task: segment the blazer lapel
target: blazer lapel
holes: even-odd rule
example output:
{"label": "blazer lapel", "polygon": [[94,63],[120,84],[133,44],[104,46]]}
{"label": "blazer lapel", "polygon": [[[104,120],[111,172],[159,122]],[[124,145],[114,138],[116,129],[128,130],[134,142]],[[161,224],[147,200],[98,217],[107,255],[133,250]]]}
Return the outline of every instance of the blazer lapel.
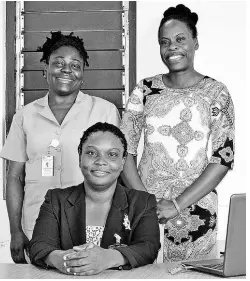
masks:
{"label": "blazer lapel", "polygon": [[86,213],[85,194],[84,185],[83,183],[79,185],[77,189],[75,189],[69,197],[65,204],[65,210],[67,222],[68,222],[69,230],[73,244],[73,246],[76,246],[81,245],[86,243]]}
{"label": "blazer lapel", "polygon": [[[124,213],[128,206],[127,197],[124,189],[121,185],[117,184],[115,193],[113,199],[113,200],[107,219],[100,246],[103,248],[107,248],[111,245],[116,243],[116,239],[114,235],[115,234],[121,235],[123,231],[124,226],[123,225],[124,217]],[[123,243],[122,239],[120,242]]]}

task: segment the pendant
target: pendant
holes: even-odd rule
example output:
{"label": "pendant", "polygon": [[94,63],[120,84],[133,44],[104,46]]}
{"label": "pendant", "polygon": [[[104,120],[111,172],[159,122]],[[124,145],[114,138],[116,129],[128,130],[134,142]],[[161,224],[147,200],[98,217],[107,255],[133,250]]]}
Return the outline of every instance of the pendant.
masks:
{"label": "pendant", "polygon": [[51,146],[55,148],[59,145],[59,141],[57,139],[53,139],[50,144],[49,146]]}

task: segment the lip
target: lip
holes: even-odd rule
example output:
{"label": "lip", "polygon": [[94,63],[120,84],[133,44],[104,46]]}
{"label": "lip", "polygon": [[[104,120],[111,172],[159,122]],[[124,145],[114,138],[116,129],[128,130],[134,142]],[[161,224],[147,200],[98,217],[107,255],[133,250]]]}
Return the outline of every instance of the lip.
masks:
{"label": "lip", "polygon": [[166,59],[170,62],[172,63],[179,62],[184,56],[184,54],[180,53],[172,53],[168,55],[167,55]]}
{"label": "lip", "polygon": [[69,83],[73,82],[73,80],[69,78],[56,77],[58,78],[56,79],[63,83]]}
{"label": "lip", "polygon": [[104,177],[108,175],[109,174],[111,174],[109,172],[101,170],[91,170],[91,173],[96,176],[99,177]]}

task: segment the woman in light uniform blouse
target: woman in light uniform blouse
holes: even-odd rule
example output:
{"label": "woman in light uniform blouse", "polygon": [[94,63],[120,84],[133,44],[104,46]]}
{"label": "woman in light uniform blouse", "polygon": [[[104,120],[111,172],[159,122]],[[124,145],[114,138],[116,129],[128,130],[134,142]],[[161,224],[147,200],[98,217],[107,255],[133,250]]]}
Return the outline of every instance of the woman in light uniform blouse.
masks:
{"label": "woman in light uniform blouse", "polygon": [[6,197],[7,206],[10,223],[11,241],[11,254],[14,262],[21,263],[25,262],[24,249],[31,238],[36,219],[45,195],[48,189],[63,188],[78,184],[84,180],[79,167],[79,157],[77,153],[77,147],[82,133],[90,126],[99,121],[105,121],[118,126],[120,122],[119,112],[113,104],[100,98],[87,95],[80,91],[83,80],[84,67],[88,64],[88,56],[81,38],[71,35],[65,35],[55,31],[39,50],[44,53],[41,61],[45,63],[45,77],[49,86],[49,91],[46,96],[27,105],[16,113],[13,119],[10,131],[0,155],[4,159],[10,160],[7,182]]}

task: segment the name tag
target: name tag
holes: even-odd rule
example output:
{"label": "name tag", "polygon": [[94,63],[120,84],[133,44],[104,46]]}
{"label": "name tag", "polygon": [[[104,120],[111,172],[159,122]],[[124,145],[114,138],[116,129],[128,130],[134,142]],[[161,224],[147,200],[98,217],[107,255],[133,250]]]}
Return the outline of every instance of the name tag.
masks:
{"label": "name tag", "polygon": [[54,175],[54,161],[53,156],[48,155],[46,156],[42,156],[42,176],[49,177]]}

